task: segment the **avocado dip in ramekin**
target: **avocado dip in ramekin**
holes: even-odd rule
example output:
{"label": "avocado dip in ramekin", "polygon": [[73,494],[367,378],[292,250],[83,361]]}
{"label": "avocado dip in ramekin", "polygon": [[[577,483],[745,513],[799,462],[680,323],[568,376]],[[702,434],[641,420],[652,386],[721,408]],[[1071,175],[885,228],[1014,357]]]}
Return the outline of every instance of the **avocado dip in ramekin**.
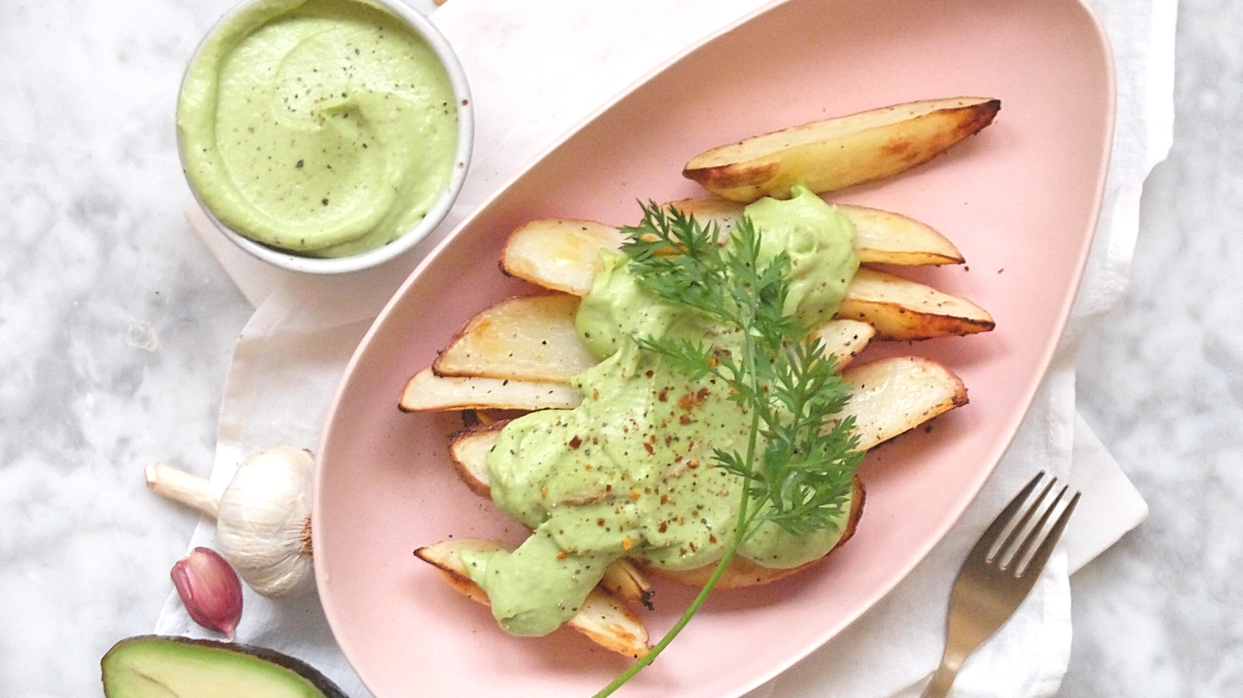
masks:
{"label": "avocado dip in ramekin", "polygon": [[[227,230],[278,253],[309,258],[343,258],[370,253],[411,234],[423,237],[444,215],[461,185],[470,142],[463,144],[462,112],[469,116],[464,77],[442,38],[413,12],[366,0],[261,0],[243,5],[223,19],[201,45],[186,71],[177,108],[177,133],[183,167],[194,194],[209,214]],[[451,76],[444,57],[447,50],[458,76]]]}

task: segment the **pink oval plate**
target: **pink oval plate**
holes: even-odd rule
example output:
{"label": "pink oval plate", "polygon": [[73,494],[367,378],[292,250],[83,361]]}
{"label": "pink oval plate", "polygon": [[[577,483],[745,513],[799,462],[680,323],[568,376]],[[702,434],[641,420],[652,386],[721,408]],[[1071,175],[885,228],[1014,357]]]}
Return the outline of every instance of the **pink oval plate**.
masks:
{"label": "pink oval plate", "polygon": [[[412,550],[453,536],[522,539],[524,532],[457,481],[447,455],[447,436],[462,424],[457,416],[403,415],[395,405],[407,379],[424,367],[473,314],[500,299],[534,290],[498,273],[497,258],[508,233],[530,219],[559,216],[625,223],[638,218],[637,200],[669,200],[703,194],[679,173],[686,160],[709,147],[795,124],[916,99],[968,95],[1000,97],[1003,107],[994,125],[928,165],[881,184],[854,189],[836,199],[894,210],[927,222],[954,240],[969,260],[965,267],[925,270],[920,278],[981,303],[996,316],[997,330],[989,334],[888,348],[940,359],[960,374],[970,389],[970,404],[870,455],[861,473],[868,491],[867,506],[855,539],[810,571],[764,587],[716,594],[665,654],[621,691],[625,696],[732,698],[765,682],[839,632],[895,586],[948,530],[977,492],[1007,448],[1044,374],[1071,307],[1097,219],[1110,146],[1113,114],[1112,66],[1106,40],[1092,15],[1076,0],[789,0],[725,31],[636,86],[574,132],[473,214],[417,269],[384,311],[355,354],[330,413],[320,451],[313,521],[319,591],[331,626],[348,659],[376,696],[581,696],[594,694],[628,664],[567,629],[539,639],[514,639],[498,630],[487,609],[454,594]],[[659,585],[656,611],[642,613],[655,638],[666,630],[692,597],[688,590]]]}

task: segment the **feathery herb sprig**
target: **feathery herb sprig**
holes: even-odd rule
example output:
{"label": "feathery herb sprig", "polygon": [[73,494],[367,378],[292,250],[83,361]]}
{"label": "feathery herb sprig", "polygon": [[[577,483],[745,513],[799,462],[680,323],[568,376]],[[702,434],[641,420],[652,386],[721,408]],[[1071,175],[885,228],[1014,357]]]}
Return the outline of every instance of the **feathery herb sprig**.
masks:
{"label": "feathery herb sprig", "polygon": [[730,397],[744,408],[751,420],[745,452],[714,451],[716,463],[744,479],[738,517],[724,556],[696,599],[670,631],[644,656],[596,696],[609,695],[658,656],[696,613],[745,541],[768,521],[797,536],[837,527],[851,499],[854,473],[861,460],[852,417],[833,419],[846,403],[847,386],[837,373],[836,361],[798,318],[783,311],[790,289],[791,259],[784,250],[765,260],[760,232],[745,215],[731,233],[728,245],[718,246],[719,227],[713,222],[705,226],[683,212],[648,203],[640,225],[623,229],[629,238],[621,250],[632,259],[630,267],[641,287],[659,298],[694,309],[737,332],[736,354],[706,341],[665,337],[638,337],[639,347],[664,357],[670,366],[696,380],[712,375],[731,386]]}

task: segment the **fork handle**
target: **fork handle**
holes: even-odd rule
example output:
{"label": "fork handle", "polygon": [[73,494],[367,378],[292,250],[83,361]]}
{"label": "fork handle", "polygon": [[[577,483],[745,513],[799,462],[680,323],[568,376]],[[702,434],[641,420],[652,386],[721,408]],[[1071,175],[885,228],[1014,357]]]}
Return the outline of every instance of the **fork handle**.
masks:
{"label": "fork handle", "polygon": [[921,695],[921,698],[945,698],[947,695],[956,677],[958,671],[957,667],[952,667],[943,662],[933,675],[929,683]]}

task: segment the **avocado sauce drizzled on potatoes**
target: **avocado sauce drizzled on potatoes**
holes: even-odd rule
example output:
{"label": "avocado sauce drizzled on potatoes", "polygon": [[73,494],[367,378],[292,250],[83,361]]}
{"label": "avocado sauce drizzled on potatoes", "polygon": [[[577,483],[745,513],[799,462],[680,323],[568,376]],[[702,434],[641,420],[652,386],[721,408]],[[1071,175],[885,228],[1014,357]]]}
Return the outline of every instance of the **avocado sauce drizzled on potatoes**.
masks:
{"label": "avocado sauce drizzled on potatoes", "polygon": [[[678,361],[653,349],[650,340],[704,344],[722,360],[742,361],[745,339],[739,327],[694,307],[658,296],[637,273],[630,255],[609,255],[576,316],[580,338],[601,362],[572,381],[584,400],[577,409],[534,412],[507,424],[487,461],[492,498],[503,511],[534,530],[516,551],[463,552],[471,578],[486,591],[496,619],[509,633],[542,636],[572,618],[611,560],[635,556],[653,567],[687,571],[717,562],[736,541],[735,529],[745,510],[744,477],[720,461],[720,454],[763,453],[768,444],[752,439],[754,414],[732,384],[715,374],[689,375]],[[749,250],[735,236],[719,251],[722,257],[753,255],[754,266],[781,268],[780,297],[767,299],[777,317],[796,318],[799,328],[819,326],[832,317],[859,263],[853,248],[854,228],[847,217],[803,188],[790,201],[762,200],[746,211],[757,232]],[[846,440],[828,500],[831,514],[812,525],[766,520],[746,532],[737,554],[761,565],[778,569],[798,567],[823,556],[836,545],[850,516],[853,472],[859,458]]]}

